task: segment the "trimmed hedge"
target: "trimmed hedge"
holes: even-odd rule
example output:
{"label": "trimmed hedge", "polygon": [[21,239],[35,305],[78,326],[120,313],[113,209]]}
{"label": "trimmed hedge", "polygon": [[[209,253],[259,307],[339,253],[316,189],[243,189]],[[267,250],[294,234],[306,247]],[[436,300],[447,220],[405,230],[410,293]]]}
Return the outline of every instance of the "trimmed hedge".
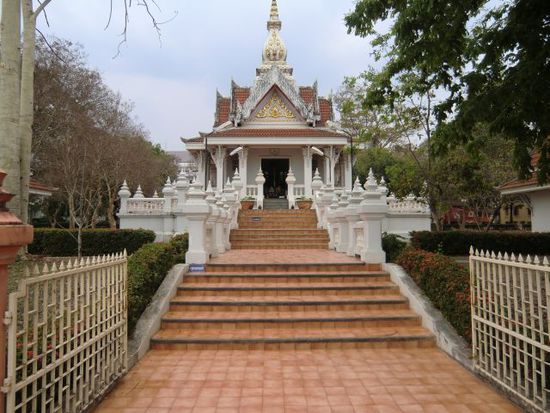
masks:
{"label": "trimmed hedge", "polygon": [[434,306],[439,310],[461,336],[471,342],[471,318],[469,274],[468,270],[456,263],[453,259],[440,254],[408,248],[398,258],[397,263],[402,266],[431,301]]}
{"label": "trimmed hedge", "polygon": [[140,317],[147,307],[151,302],[153,297],[164,280],[168,272],[176,264],[185,262],[185,254],[188,248],[188,236],[185,234],[174,237],[169,243],[158,243],[145,245],[128,258],[128,315],[129,333],[132,333]]}
{"label": "trimmed hedge", "polygon": [[432,252],[439,252],[443,254],[453,256],[457,255],[462,256],[469,255],[470,245],[477,249],[488,250],[496,252],[506,253],[541,255],[550,255],[550,233],[510,232],[457,231],[437,232],[432,232],[424,231],[422,232],[413,232],[411,242],[414,247],[420,249]]}
{"label": "trimmed hedge", "polygon": [[[146,244],[154,242],[155,238],[155,232],[147,230],[134,230],[90,229],[82,231],[82,256],[90,256],[117,253],[126,249],[128,254],[132,254]],[[77,256],[77,230],[70,231],[63,229],[35,229],[33,243],[29,245],[28,250],[30,254],[57,257]]]}
{"label": "trimmed hedge", "polygon": [[398,257],[407,246],[408,245],[404,238],[400,236],[394,234],[390,234],[384,233],[382,239],[382,247],[386,254],[386,262],[390,263],[395,262]]}

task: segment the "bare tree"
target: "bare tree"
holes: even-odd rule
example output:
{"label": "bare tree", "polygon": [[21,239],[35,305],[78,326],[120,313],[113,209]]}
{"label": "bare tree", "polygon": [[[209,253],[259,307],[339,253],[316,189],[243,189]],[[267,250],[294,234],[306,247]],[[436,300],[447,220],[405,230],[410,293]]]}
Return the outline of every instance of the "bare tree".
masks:
{"label": "bare tree", "polygon": [[[2,148],[6,148],[0,154],[0,164],[8,173],[8,179],[5,183],[6,188],[18,195],[15,202],[10,203],[12,209],[26,222],[28,221],[28,206],[32,139],[33,111],[34,102],[33,87],[35,61],[36,25],[38,16],[44,12],[52,0],[38,0],[38,4],[35,8],[33,0],[3,0],[1,3],[2,11],[0,22],[0,127]],[[133,4],[142,7],[150,18],[154,28],[160,36],[160,26],[165,23],[157,20],[151,9],[151,3],[159,9],[155,0],[122,0],[124,11],[124,23],[118,50],[127,39],[127,30],[129,22],[129,10]],[[111,12],[107,26],[111,23],[113,0],[108,0]],[[19,24],[23,20],[23,27]]]}

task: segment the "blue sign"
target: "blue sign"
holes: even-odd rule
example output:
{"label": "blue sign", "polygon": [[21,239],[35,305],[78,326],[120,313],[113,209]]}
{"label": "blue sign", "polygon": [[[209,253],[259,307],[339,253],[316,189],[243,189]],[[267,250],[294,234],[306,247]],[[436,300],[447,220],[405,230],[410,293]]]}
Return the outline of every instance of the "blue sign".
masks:
{"label": "blue sign", "polygon": [[205,272],[206,268],[204,264],[191,264],[189,268],[189,272],[192,273],[198,273]]}

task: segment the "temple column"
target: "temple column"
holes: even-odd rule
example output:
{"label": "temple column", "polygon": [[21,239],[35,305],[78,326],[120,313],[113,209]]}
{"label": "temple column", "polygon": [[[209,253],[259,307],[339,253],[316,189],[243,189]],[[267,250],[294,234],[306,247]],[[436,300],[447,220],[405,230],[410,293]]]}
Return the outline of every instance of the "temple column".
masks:
{"label": "temple column", "polygon": [[313,178],[312,163],[312,159],[313,153],[311,147],[303,148],[304,164],[304,176],[305,196],[311,198],[313,194],[312,193],[312,184]]}
{"label": "temple column", "polygon": [[216,149],[210,151],[211,157],[215,164],[216,168],[216,185],[217,191],[223,191],[224,181],[224,173],[226,154],[226,149],[219,145]]}
{"label": "temple column", "polygon": [[335,173],[336,165],[338,162],[340,156],[340,152],[339,152],[332,146],[330,146],[329,150],[328,150],[326,155],[326,159],[328,159],[329,178],[328,185],[333,186],[335,185]]}
{"label": "temple column", "polygon": [[330,185],[331,181],[331,163],[329,157],[325,156],[324,159],[324,182],[326,185]]}
{"label": "temple column", "polygon": [[204,156],[205,152],[201,150],[201,151],[196,152],[194,155],[196,161],[197,169],[197,177],[201,182],[204,181],[205,175],[205,158]]}
{"label": "temple column", "polygon": [[243,184],[243,187],[241,191],[240,197],[243,198],[247,196],[247,189],[248,181],[247,177],[248,165],[248,148],[244,148],[239,154],[239,169],[241,180]]}
{"label": "temple column", "polygon": [[352,175],[352,167],[351,154],[347,153],[343,155],[344,157],[344,161],[345,181],[344,179],[345,185],[345,190],[350,192],[353,188]]}

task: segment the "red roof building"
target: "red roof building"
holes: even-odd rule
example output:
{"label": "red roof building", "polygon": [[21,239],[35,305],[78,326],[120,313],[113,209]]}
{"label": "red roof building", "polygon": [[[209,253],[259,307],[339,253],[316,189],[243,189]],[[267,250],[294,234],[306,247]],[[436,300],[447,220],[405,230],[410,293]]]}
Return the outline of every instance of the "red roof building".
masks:
{"label": "red roof building", "polygon": [[[287,62],[287,49],[280,35],[282,25],[276,0],[272,0],[270,15],[267,25],[268,34],[262,54],[262,63],[256,70],[256,77],[250,86],[243,87],[232,81],[228,97],[217,92],[214,125],[213,130],[196,137],[184,140],[187,148],[196,158],[200,177],[209,182],[219,191],[223,189],[224,182],[238,170],[243,184],[242,197],[264,191],[265,195],[291,198],[295,195],[312,196],[311,183],[316,169],[321,175],[325,183],[343,187],[351,190],[351,162],[344,148],[348,145],[349,137],[337,128],[334,122],[332,99],[319,96],[317,81],[309,86],[298,86],[293,76],[293,69]],[[296,179],[295,194],[289,194],[286,179],[290,174]],[[257,179],[261,173],[266,181],[260,192]]]}
{"label": "red roof building", "polygon": [[[521,195],[526,197],[529,201],[531,208],[531,214],[532,230],[535,232],[550,232],[550,184],[540,185],[534,172],[531,177],[525,180],[517,179],[511,181],[498,188],[502,195]],[[535,169],[540,158],[540,154],[533,154],[531,164]]]}

